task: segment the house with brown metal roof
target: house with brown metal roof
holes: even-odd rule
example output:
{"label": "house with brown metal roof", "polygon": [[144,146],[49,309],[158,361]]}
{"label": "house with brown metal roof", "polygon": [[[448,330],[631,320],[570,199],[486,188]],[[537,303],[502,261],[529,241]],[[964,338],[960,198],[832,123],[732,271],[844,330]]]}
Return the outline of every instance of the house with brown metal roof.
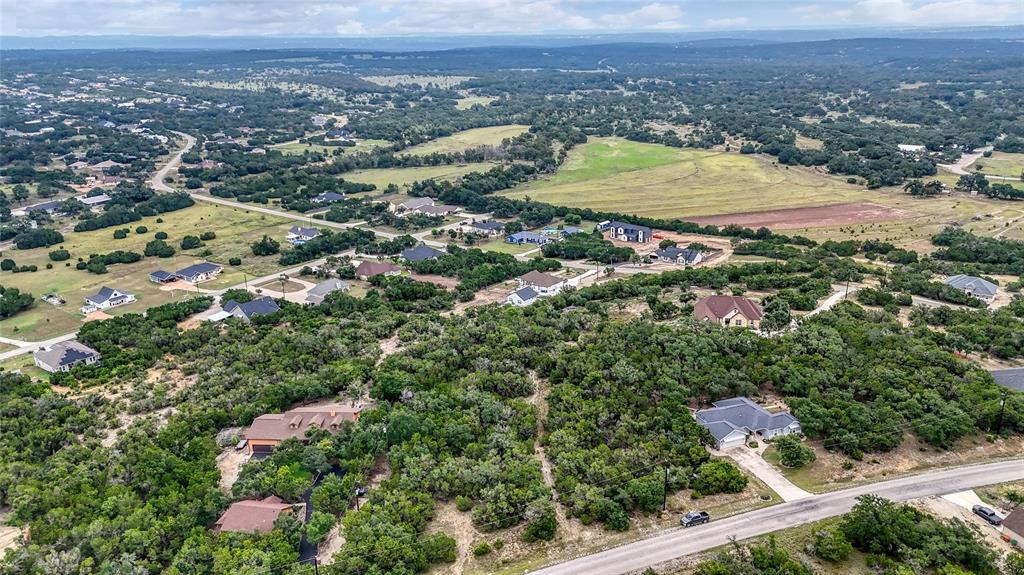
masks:
{"label": "house with brown metal roof", "polygon": [[749,299],[737,296],[710,296],[699,300],[695,303],[693,314],[697,319],[705,321],[712,321],[724,326],[748,327],[758,329],[763,316],[763,312],[759,305]]}
{"label": "house with brown metal roof", "polygon": [[1015,540],[1024,545],[1024,508],[1017,508],[1010,512],[1002,521],[1003,533],[1010,536],[1011,540]]}
{"label": "house with brown metal roof", "polygon": [[270,453],[275,446],[286,439],[295,438],[303,442],[309,429],[323,429],[331,433],[337,432],[346,421],[354,423],[358,420],[361,413],[372,406],[372,404],[334,404],[300,407],[279,414],[267,414],[257,417],[243,433],[249,453]]}
{"label": "house with brown metal roof", "polygon": [[287,503],[276,496],[270,496],[260,500],[245,500],[232,503],[213,526],[214,533],[227,532],[272,532],[276,520],[283,513],[292,511],[294,504]]}
{"label": "house with brown metal roof", "polygon": [[557,294],[566,284],[565,280],[554,275],[533,270],[517,278],[520,288],[528,287],[532,288],[540,295],[544,296]]}
{"label": "house with brown metal roof", "polygon": [[377,275],[399,275],[401,272],[401,268],[393,264],[382,262],[363,261],[357,267],[355,271],[357,277],[362,280],[366,280]]}

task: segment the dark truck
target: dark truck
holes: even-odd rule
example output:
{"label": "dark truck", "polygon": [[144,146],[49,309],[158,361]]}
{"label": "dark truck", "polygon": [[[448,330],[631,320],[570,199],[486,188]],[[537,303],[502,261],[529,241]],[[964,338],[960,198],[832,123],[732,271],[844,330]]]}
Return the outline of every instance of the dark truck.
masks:
{"label": "dark truck", "polygon": [[686,514],[680,519],[680,523],[684,528],[698,525],[706,523],[710,521],[710,517],[708,513],[704,511],[691,511]]}

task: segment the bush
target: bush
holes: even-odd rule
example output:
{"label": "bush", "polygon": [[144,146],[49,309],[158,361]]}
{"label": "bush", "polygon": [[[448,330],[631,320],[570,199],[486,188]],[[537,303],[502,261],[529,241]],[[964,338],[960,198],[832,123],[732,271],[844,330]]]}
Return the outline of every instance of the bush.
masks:
{"label": "bush", "polygon": [[816,456],[813,450],[804,444],[795,435],[786,435],[776,439],[774,444],[780,455],[781,462],[784,466],[792,468],[798,468],[803,466],[816,460]]}
{"label": "bush", "polygon": [[473,504],[472,500],[468,497],[462,495],[458,495],[455,499],[456,508],[461,512],[465,512],[470,510],[472,508]]}
{"label": "bush", "polygon": [[128,229],[121,228],[123,229],[118,229],[113,232],[113,239],[123,239],[127,238],[128,234]]}
{"label": "bush", "polygon": [[238,266],[242,264],[242,262],[241,258],[237,257],[233,257],[229,259],[229,265],[234,266]]}
{"label": "bush", "polygon": [[201,241],[207,241],[212,240],[216,238],[216,233],[212,231],[205,231],[207,232],[203,232],[200,236]]}
{"label": "bush", "polygon": [[168,235],[166,232],[160,231],[155,233],[154,237],[159,240],[164,240],[168,239]]}
{"label": "bush", "polygon": [[64,239],[63,235],[55,230],[44,228],[24,231],[15,236],[14,241],[16,247],[23,250],[30,249],[37,247],[47,247],[63,243]]}
{"label": "bush", "polygon": [[53,261],[64,261],[70,259],[70,252],[62,248],[60,249],[49,252],[49,259]]}
{"label": "bush", "polygon": [[827,561],[834,562],[841,562],[848,558],[852,550],[852,546],[843,533],[837,530],[831,529],[817,531],[814,536],[813,551],[816,556]]}
{"label": "bush", "polygon": [[252,244],[251,247],[252,253],[257,256],[264,256],[276,254],[279,252],[280,247],[280,243],[268,236],[264,235],[262,239]]}
{"label": "bush", "polygon": [[137,226],[135,230],[136,234],[144,234],[148,232],[148,227],[146,226]]}
{"label": "bush", "polygon": [[335,524],[336,519],[333,515],[319,511],[314,511],[305,527],[306,536],[309,541],[315,545],[317,545],[325,539]]}
{"label": "bush", "polygon": [[164,258],[171,257],[175,254],[175,249],[162,240],[156,239],[147,243],[143,254],[148,257],[157,257]]}
{"label": "bush", "polygon": [[191,235],[187,235],[180,241],[180,246],[182,250],[194,249],[202,246],[202,242],[198,236]]}
{"label": "bush", "polygon": [[522,539],[527,542],[534,542],[540,540],[549,541],[554,538],[557,528],[557,522],[553,510],[545,514],[531,521],[523,532]]}
{"label": "bush", "polygon": [[164,223],[164,220],[162,218],[158,218],[154,221],[159,224],[160,223]]}
{"label": "bush", "polygon": [[421,542],[428,561],[433,564],[438,563],[454,563],[458,557],[457,546],[457,542],[453,538],[442,532],[438,532],[424,537]]}
{"label": "bush", "polygon": [[0,263],[0,270],[7,271],[11,271],[17,268],[15,261],[9,258],[4,258]]}
{"label": "bush", "polygon": [[491,546],[486,542],[482,542],[475,546],[473,550],[474,555],[478,557],[488,555],[491,551]]}
{"label": "bush", "polygon": [[746,487],[748,479],[734,464],[724,460],[711,460],[702,464],[697,471],[697,477],[693,482],[692,487],[695,493],[701,496],[722,493],[737,493],[743,491]]}

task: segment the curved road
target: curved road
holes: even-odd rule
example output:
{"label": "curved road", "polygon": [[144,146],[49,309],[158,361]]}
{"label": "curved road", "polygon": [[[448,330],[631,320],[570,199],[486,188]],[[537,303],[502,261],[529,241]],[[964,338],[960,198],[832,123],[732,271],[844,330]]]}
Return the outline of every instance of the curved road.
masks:
{"label": "curved road", "polygon": [[1024,458],[988,464],[945,469],[823,494],[738,515],[690,529],[677,528],[660,535],[534,571],[537,575],[619,575],[728,544],[731,539],[742,540],[840,515],[850,510],[860,495],[873,494],[892,500],[901,501],[956,492],[988,485],[1024,479]]}
{"label": "curved road", "polygon": [[175,190],[166,184],[164,180],[168,173],[179,166],[183,155],[189,151],[196,144],[196,138],[186,133],[174,131],[174,133],[186,139],[186,144],[177,152],[176,152],[166,164],[155,172],[150,181],[151,186],[156,190],[164,192],[173,192]]}

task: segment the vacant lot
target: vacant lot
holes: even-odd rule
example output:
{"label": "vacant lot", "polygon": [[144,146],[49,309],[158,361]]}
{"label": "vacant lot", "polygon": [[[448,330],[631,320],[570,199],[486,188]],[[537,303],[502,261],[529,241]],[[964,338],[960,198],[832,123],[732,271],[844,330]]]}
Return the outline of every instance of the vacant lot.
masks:
{"label": "vacant lot", "polygon": [[[4,321],[3,336],[36,341],[76,330],[84,318],[79,312],[83,299],[105,285],[133,293],[140,301],[111,310],[110,314],[136,312],[186,296],[181,290],[164,289],[148,280],[148,274],[158,269],[174,270],[205,259],[225,266],[225,272],[215,281],[202,284],[200,288],[220,288],[242,282],[244,272],[252,276],[267,274],[278,268],[276,256],[258,258],[251,255],[248,246],[264,234],[279,238],[285,234],[290,224],[280,219],[235,208],[200,203],[194,207],[162,215],[163,223],[157,223],[154,216],[128,226],[132,231],[126,239],[116,240],[111,237],[115,228],[78,233],[67,233],[62,246],[72,254],[70,262],[49,262],[48,253],[58,247],[6,251],[4,256],[14,258],[19,265],[37,265],[40,271],[14,274],[3,271],[0,282],[29,292],[38,297],[45,293],[57,293],[67,301],[66,305],[58,307],[40,301],[31,309]],[[143,253],[145,244],[159,231],[168,233],[167,243],[177,248],[175,256],[167,259],[145,258],[137,263],[110,265],[106,274],[96,274],[74,269],[78,258],[87,260],[90,255],[122,250]],[[179,243],[184,235],[195,234],[213,230],[218,236],[200,249],[181,251]],[[231,257],[241,257],[244,263],[236,268],[226,265]],[[133,230],[140,225],[148,227],[146,233],[138,234]],[[46,263],[53,263],[53,269],[45,269]],[[209,256],[199,255],[208,249]]]}
{"label": "vacant lot", "polygon": [[427,75],[415,75],[402,74],[398,75],[365,76],[361,79],[383,86],[396,86],[406,84],[412,84],[422,86],[433,85],[440,88],[452,88],[463,82],[475,78],[471,76]]}
{"label": "vacant lot", "polygon": [[517,136],[527,131],[529,127],[524,125],[503,125],[483,128],[470,129],[414,146],[402,151],[403,154],[418,155],[424,155],[434,153],[446,153],[459,152],[477,146],[500,144],[502,140]]}
{"label": "vacant lot", "polygon": [[517,197],[529,196],[538,201],[664,218],[684,218],[759,211],[771,209],[827,205],[866,200],[872,195],[858,186],[848,184],[843,180],[808,168],[777,166],[765,157],[718,152],[678,149],[611,138],[593,138],[590,142],[574,149],[565,163],[553,177],[516,188],[510,195]]}
{"label": "vacant lot", "polygon": [[362,139],[357,141],[356,146],[338,146],[314,144],[309,144],[298,142],[291,142],[273,146],[273,148],[280,151],[285,154],[299,155],[305,152],[319,152],[331,157],[336,150],[341,150],[345,153],[357,151],[364,151],[388,145],[390,143],[385,140]]}
{"label": "vacant lot", "polygon": [[774,229],[783,229],[804,228],[810,225],[826,227],[896,219],[905,214],[897,210],[870,203],[860,202],[817,207],[793,208],[693,218],[693,221],[704,224],[722,225],[737,224],[751,228],[768,227]]}
{"label": "vacant lot", "polygon": [[378,190],[384,190],[390,183],[403,188],[414,182],[428,179],[445,180],[451,180],[473,171],[486,171],[492,168],[495,164],[485,162],[468,164],[401,168],[388,168],[360,170],[346,173],[342,176],[345,180],[354,182],[375,184]]}
{"label": "vacant lot", "polygon": [[1011,177],[1019,177],[1024,171],[1024,153],[1015,153],[993,152],[992,156],[987,158],[983,157],[977,160],[969,169],[974,172],[979,165],[983,168],[978,171],[987,175],[997,175]]}
{"label": "vacant lot", "polygon": [[486,106],[497,99],[496,97],[488,96],[468,96],[458,99],[456,102],[456,108],[462,110],[468,109],[475,105],[479,105]]}

